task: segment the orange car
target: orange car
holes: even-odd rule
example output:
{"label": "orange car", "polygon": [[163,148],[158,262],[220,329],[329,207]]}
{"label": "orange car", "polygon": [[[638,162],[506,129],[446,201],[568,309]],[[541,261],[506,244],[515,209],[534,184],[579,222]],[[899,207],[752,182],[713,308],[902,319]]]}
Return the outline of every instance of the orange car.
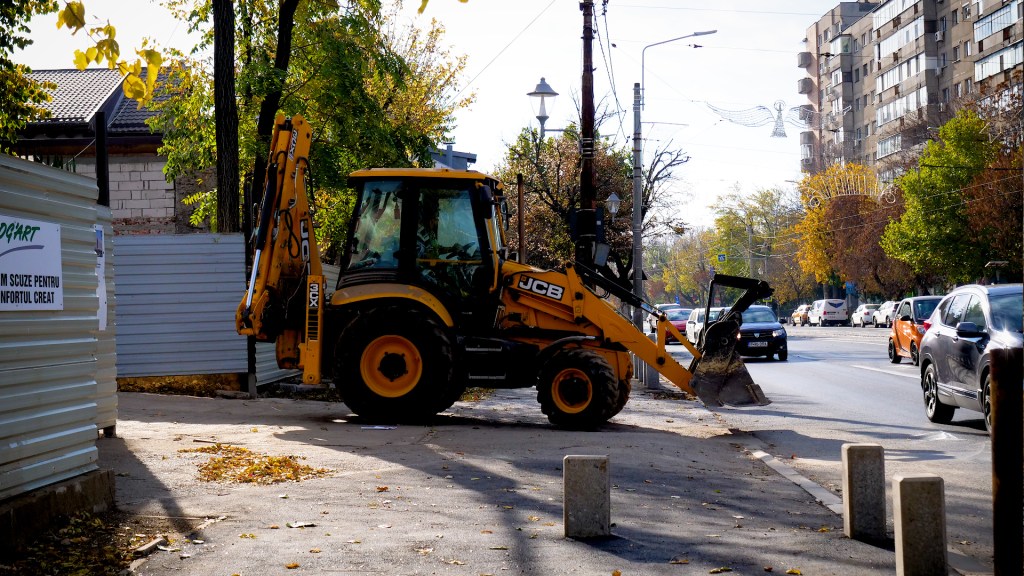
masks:
{"label": "orange car", "polygon": [[919,352],[922,338],[925,331],[923,323],[932,313],[941,300],[943,296],[922,296],[903,299],[897,306],[892,321],[892,326],[888,344],[888,355],[891,363],[896,364],[901,362],[902,357],[910,358],[915,367],[919,364]]}

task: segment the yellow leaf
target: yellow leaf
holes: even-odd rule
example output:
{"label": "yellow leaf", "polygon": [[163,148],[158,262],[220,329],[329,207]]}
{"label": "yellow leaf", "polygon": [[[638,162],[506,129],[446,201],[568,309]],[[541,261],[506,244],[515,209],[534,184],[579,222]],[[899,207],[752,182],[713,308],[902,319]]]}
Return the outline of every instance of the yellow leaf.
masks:
{"label": "yellow leaf", "polygon": [[621,571],[617,570],[613,570],[611,574],[613,576],[621,576]]}
{"label": "yellow leaf", "polygon": [[298,563],[290,563],[285,565],[285,567],[288,569],[295,569],[299,567],[301,565]]}
{"label": "yellow leaf", "polygon": [[251,432],[256,433],[258,432],[258,428],[254,427],[252,429],[251,427]]}
{"label": "yellow leaf", "polygon": [[466,563],[465,562],[458,560],[452,560],[447,563],[454,565],[463,565]]}
{"label": "yellow leaf", "polygon": [[88,64],[88,60],[87,55],[80,50],[75,50],[74,57],[74,62],[77,69],[82,70],[86,68]]}
{"label": "yellow leaf", "polygon": [[377,492],[387,492],[389,489],[389,487],[387,486],[377,486],[376,488]]}
{"label": "yellow leaf", "polygon": [[309,552],[314,553],[319,553],[322,551],[318,548],[313,548],[309,550],[311,551]]}
{"label": "yellow leaf", "polygon": [[159,68],[162,64],[163,58],[159,51],[151,49],[143,50],[137,52],[147,64],[147,66]]}
{"label": "yellow leaf", "polygon": [[669,564],[689,564],[690,560],[685,558],[678,556],[672,558],[669,562]]}
{"label": "yellow leaf", "polygon": [[58,29],[62,24],[72,30],[73,34],[85,26],[85,12],[83,4],[77,1],[73,1],[67,3],[64,9],[60,10],[58,14]]}
{"label": "yellow leaf", "polygon": [[86,51],[86,59],[89,61],[96,61],[99,53],[98,49],[95,47],[89,47]]}
{"label": "yellow leaf", "polygon": [[131,74],[126,76],[123,85],[124,94],[129,98],[137,100],[144,98],[147,93],[145,84],[137,75]]}
{"label": "yellow leaf", "polygon": [[423,13],[428,4],[429,0],[422,0],[421,4],[418,10],[418,13]]}
{"label": "yellow leaf", "polygon": [[786,571],[786,574],[789,574],[798,576],[802,575],[802,572],[798,569],[793,568]]}
{"label": "yellow leaf", "polygon": [[717,574],[721,573],[732,572],[732,569],[728,567],[720,567],[718,568],[713,569],[708,573],[711,574]]}

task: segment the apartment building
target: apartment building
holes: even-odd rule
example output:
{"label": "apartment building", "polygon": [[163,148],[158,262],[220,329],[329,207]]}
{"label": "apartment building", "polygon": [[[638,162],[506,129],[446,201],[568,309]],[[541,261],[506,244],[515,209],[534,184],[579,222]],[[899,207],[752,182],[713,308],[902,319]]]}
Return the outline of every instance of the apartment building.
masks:
{"label": "apartment building", "polygon": [[808,129],[801,133],[801,169],[814,174],[835,162],[853,162],[874,166],[882,180],[889,180],[899,172],[908,152],[915,152],[951,114],[952,103],[993,90],[1000,85],[1011,84],[1010,90],[1021,90],[1020,70],[1024,69],[1024,0],[890,0],[886,2],[842,2],[806,29],[805,50],[798,54],[798,65],[807,70],[807,77],[799,81],[798,92],[807,96]]}

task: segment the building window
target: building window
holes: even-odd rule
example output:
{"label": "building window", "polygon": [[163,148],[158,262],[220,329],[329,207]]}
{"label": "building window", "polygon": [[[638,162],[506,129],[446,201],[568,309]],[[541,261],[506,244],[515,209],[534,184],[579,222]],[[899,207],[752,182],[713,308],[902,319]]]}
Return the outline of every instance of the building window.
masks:
{"label": "building window", "polygon": [[965,57],[970,57],[972,53],[972,44],[970,40],[964,42],[963,48],[964,48],[963,52]]}
{"label": "building window", "polygon": [[817,39],[817,47],[821,48],[820,47],[822,44],[822,35],[820,34],[818,34]]}
{"label": "building window", "polygon": [[860,72],[859,74],[859,69],[855,69],[853,72],[853,82],[855,83],[859,82]]}
{"label": "building window", "polygon": [[963,96],[963,87],[962,83],[957,83],[954,85],[954,89],[955,97],[959,98]]}
{"label": "building window", "polygon": [[941,93],[942,95],[942,102],[947,103],[950,101],[949,92],[949,88],[943,88]]}
{"label": "building window", "polygon": [[954,26],[958,24],[959,22],[959,16],[958,18],[959,13],[958,10],[954,9],[951,14],[952,18],[952,25]]}
{"label": "building window", "polygon": [[946,16],[942,16],[939,21],[938,30],[941,31],[946,31],[947,27],[947,21]]}
{"label": "building window", "polygon": [[953,49],[953,58],[954,62],[959,62],[960,60],[960,47],[958,46],[954,46]]}
{"label": "building window", "polygon": [[971,94],[974,92],[974,88],[973,79],[969,78],[965,80],[965,91],[967,94]]}
{"label": "building window", "polygon": [[939,61],[939,65],[944,68],[947,64],[947,59],[946,54],[947,53],[943,52],[940,54]]}
{"label": "building window", "polygon": [[966,20],[970,19],[971,13],[971,9],[969,4],[965,4],[962,8],[963,19]]}

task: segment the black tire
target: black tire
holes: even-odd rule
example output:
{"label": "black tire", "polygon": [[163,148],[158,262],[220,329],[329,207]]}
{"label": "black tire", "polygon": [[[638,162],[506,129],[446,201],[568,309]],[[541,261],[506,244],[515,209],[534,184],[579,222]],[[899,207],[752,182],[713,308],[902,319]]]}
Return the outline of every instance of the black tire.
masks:
{"label": "black tire", "polygon": [[392,422],[413,422],[426,420],[450,407],[462,394],[465,385],[453,377],[452,345],[449,335],[440,322],[427,312],[417,308],[393,305],[365,310],[346,327],[338,338],[335,351],[335,383],[345,404],[356,414],[369,420]]}
{"label": "black tire", "polygon": [[990,379],[989,374],[986,370],[983,379],[981,406],[986,428],[986,429],[990,435],[992,431],[992,417],[991,408],[990,385]]}
{"label": "black tire", "polygon": [[912,364],[915,366],[918,366],[920,361],[919,352],[916,343],[912,342],[910,346],[910,352]]}
{"label": "black tire", "polygon": [[537,385],[537,398],[543,412],[554,426],[577,430],[591,430],[604,423],[617,412],[616,408],[623,399],[614,370],[602,355],[594,351],[583,349],[570,349],[557,352],[543,367]]}
{"label": "black tire", "polygon": [[624,408],[628,401],[631,393],[631,379],[624,379],[618,381],[618,396],[613,411],[609,416],[609,418],[613,417],[619,413]]}
{"label": "black tire", "polygon": [[888,342],[888,353],[889,359],[892,364],[899,364],[903,358],[898,354],[894,341],[891,337]]}
{"label": "black tire", "polygon": [[788,349],[782,349],[777,352],[778,359],[781,361],[787,361],[788,359]]}
{"label": "black tire", "polygon": [[926,415],[929,421],[941,424],[946,424],[950,422],[957,407],[942,404],[939,399],[937,389],[937,382],[934,364],[929,364],[925,369],[922,379],[923,394],[926,411]]}

